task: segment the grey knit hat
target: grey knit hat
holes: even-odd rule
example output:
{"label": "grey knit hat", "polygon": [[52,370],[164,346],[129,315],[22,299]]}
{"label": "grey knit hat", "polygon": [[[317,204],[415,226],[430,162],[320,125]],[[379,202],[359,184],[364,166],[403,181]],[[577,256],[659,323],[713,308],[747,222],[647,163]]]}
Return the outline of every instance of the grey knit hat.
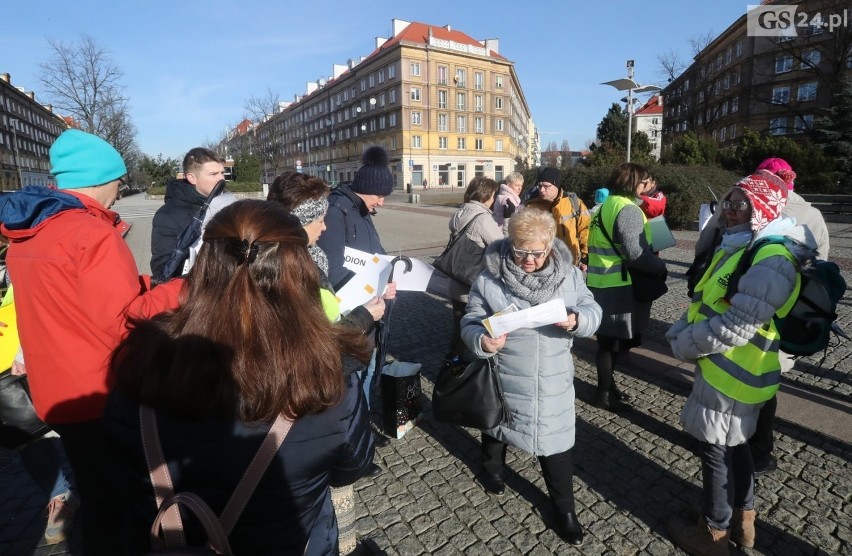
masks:
{"label": "grey knit hat", "polygon": [[388,153],[380,146],[372,146],[366,150],[362,156],[362,167],[357,171],[350,187],[353,192],[368,195],[388,196],[394,189],[394,178],[388,167]]}

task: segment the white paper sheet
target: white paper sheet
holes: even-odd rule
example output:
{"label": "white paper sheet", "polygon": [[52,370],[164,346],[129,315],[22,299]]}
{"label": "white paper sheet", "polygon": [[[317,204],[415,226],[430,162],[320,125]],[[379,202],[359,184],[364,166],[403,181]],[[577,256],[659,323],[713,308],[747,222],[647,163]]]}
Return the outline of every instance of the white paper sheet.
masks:
{"label": "white paper sheet", "polygon": [[[394,274],[394,281],[397,285],[397,291],[426,291],[432,275],[434,268],[421,260],[414,258],[410,258],[412,265],[412,271],[404,272],[405,264],[401,262],[396,263]],[[344,248],[344,267],[357,273],[364,269],[367,263],[374,255],[349,247]],[[376,255],[389,263],[396,255]]]}
{"label": "white paper sheet", "polygon": [[388,262],[377,255],[369,255],[368,258],[358,261],[358,269],[353,277],[336,293],[340,306],[341,313],[345,314],[358,306],[383,293],[391,270]]}
{"label": "white paper sheet", "polygon": [[507,313],[503,311],[488,318],[483,323],[487,330],[491,330],[491,336],[495,338],[503,334],[522,328],[534,328],[566,321],[568,314],[563,300],[557,299],[526,309]]}

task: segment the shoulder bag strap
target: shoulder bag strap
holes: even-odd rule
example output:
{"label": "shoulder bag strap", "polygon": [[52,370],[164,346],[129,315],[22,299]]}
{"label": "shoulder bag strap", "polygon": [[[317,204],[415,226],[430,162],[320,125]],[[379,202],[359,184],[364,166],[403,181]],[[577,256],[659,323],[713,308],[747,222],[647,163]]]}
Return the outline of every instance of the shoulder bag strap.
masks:
{"label": "shoulder bag strap", "polygon": [[598,226],[605,238],[610,244],[611,246],[622,260],[621,271],[622,276],[622,280],[627,280],[627,273],[626,262],[624,257],[616,246],[610,235],[606,229],[601,216],[601,212],[600,208],[596,213],[595,217],[598,221]]}
{"label": "shoulder bag strap", "polygon": [[275,455],[280,448],[292,425],[293,421],[279,415],[275,421],[228,502],[220,517],[223,528],[226,534],[230,534],[244,508]]}
{"label": "shoulder bag strap", "polygon": [[448,252],[451,248],[463,235],[466,230],[472,225],[475,220],[481,216],[484,216],[484,213],[480,213],[475,216],[460,230],[454,234],[452,232],[450,235],[450,239],[444,251],[444,253]]}
{"label": "shoulder bag strap", "polygon": [[[141,435],[150,479],[153,487],[157,509],[159,510],[164,502],[174,496],[174,488],[163,453],[158,432],[155,412],[153,408],[141,404],[139,410]],[[185,546],[185,539],[183,533],[183,526],[178,506],[173,504],[165,513],[162,518],[164,535],[166,542],[169,546]]]}

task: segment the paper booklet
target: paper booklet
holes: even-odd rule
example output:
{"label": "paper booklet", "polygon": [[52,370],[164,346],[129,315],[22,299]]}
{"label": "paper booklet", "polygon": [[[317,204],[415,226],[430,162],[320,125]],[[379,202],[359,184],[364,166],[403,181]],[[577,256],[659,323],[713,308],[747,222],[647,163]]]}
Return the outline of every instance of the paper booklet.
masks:
{"label": "paper booklet", "polygon": [[491,337],[495,338],[503,334],[522,328],[534,328],[567,321],[567,309],[562,299],[556,299],[527,309],[519,310],[513,305],[483,320],[483,325]]}

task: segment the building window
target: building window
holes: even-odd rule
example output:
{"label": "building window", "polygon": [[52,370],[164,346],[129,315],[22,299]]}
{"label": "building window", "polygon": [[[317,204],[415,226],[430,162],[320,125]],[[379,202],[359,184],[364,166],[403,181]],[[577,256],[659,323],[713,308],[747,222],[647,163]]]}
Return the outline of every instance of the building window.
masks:
{"label": "building window", "polygon": [[818,16],[814,16],[807,27],[805,29],[803,33],[804,36],[809,36],[818,35],[823,32],[823,26],[827,24],[822,21],[818,19]]}
{"label": "building window", "polygon": [[504,167],[501,165],[495,165],[494,169],[495,169],[494,179],[499,182],[503,180],[504,176]]}
{"label": "building window", "polygon": [[734,124],[730,126],[730,133],[729,135],[731,140],[735,139],[736,137],[737,132],[737,128],[736,124]]}
{"label": "building window", "polygon": [[379,117],[379,129],[385,129],[386,125],[386,118],[384,115]]}
{"label": "building window", "polygon": [[793,57],[790,55],[783,56],[776,57],[775,68],[775,74],[790,72],[793,68]]}
{"label": "building window", "polygon": [[802,53],[801,69],[809,69],[816,68],[820,64],[821,60],[821,54],[819,50],[815,49],[811,49]]}
{"label": "building window", "polygon": [[388,78],[389,80],[395,78],[396,76],[395,64],[390,64],[387,69],[388,69]]}
{"label": "building window", "polygon": [[772,104],[788,104],[790,100],[790,86],[782,86],[773,88],[772,95]]}
{"label": "building window", "polygon": [[441,85],[448,85],[448,66],[437,66],[437,83]]}
{"label": "building window", "polygon": [[503,76],[499,75],[495,76],[495,86],[498,90],[503,88]]}
{"label": "building window", "polygon": [[386,96],[385,92],[382,92],[380,96],[379,104],[382,108],[383,107],[386,105]]}
{"label": "building window", "polygon": [[477,116],[474,120],[474,129],[475,133],[483,133],[484,131],[484,119],[481,117]]}
{"label": "building window", "polygon": [[495,141],[495,151],[500,152],[504,151],[503,150],[503,141],[502,139],[498,139],[496,140]]}
{"label": "building window", "polygon": [[366,79],[362,78],[360,81],[360,88],[363,93],[366,89]]}
{"label": "building window", "polygon": [[723,80],[723,89],[727,91],[730,87],[731,76],[730,75],[726,75]]}
{"label": "building window", "polygon": [[726,52],[726,59],[725,61],[726,65],[731,63],[733,56],[733,51],[731,47],[729,46]]}
{"label": "building window", "polygon": [[422,125],[422,113],[418,111],[412,111],[411,114],[411,124],[414,125]]}
{"label": "building window", "polygon": [[475,72],[474,77],[475,77],[474,86],[476,90],[484,90],[484,74],[481,72]]}
{"label": "building window", "polygon": [[448,114],[439,114],[437,123],[438,127],[438,131],[449,131],[448,122]]}
{"label": "building window", "polygon": [[448,92],[445,90],[438,90],[438,108],[446,109],[448,104]]}
{"label": "building window", "polygon": [[483,110],[483,96],[481,95],[475,95],[475,111],[478,112],[482,112]]}
{"label": "building window", "polygon": [[457,117],[457,124],[456,131],[460,133],[465,133],[466,131],[466,116],[460,115],[458,116]]}
{"label": "building window", "polygon": [[735,47],[735,56],[739,58],[742,54],[742,42],[741,40],[736,42]]}
{"label": "building window", "polygon": [[690,82],[688,78],[684,80],[683,87],[683,91],[687,91],[689,90]]}
{"label": "building window", "polygon": [[787,133],[787,117],[777,117],[770,119],[769,125],[769,133],[773,135],[783,135]]}
{"label": "building window", "polygon": [[421,98],[421,88],[419,87],[413,87],[412,86],[410,96],[411,94],[411,100],[413,101],[420,102]]}
{"label": "building window", "polygon": [[398,147],[397,137],[392,137],[391,140],[391,150],[395,150],[399,148]]}
{"label": "building window", "polygon": [[378,81],[379,79],[379,84],[383,84],[385,81],[385,71],[384,69],[380,69],[379,72],[379,76]]}
{"label": "building window", "polygon": [[395,127],[397,124],[397,114],[392,112],[389,116],[389,127]]}
{"label": "building window", "polygon": [[814,82],[803,83],[799,85],[797,96],[797,101],[811,101],[816,100],[817,96],[818,84],[815,80]]}
{"label": "building window", "polygon": [[805,115],[797,116],[795,122],[794,129],[796,133],[801,133],[812,129],[814,116],[810,114]]}
{"label": "building window", "polygon": [[483,150],[484,148],[484,143],[483,139],[475,139],[475,150]]}
{"label": "building window", "polygon": [[371,88],[375,86],[375,74],[370,74],[368,77],[369,83],[369,87]]}
{"label": "building window", "polygon": [[411,62],[410,67],[410,72],[411,76],[420,76],[421,74],[421,67],[419,62]]}
{"label": "building window", "polygon": [[720,129],[719,136],[719,140],[722,142],[726,141],[727,137],[727,128],[723,127]]}
{"label": "building window", "polygon": [[738,97],[735,97],[731,99],[731,113],[735,113],[738,112],[738,107],[739,101]]}
{"label": "building window", "polygon": [[418,149],[422,148],[422,140],[421,136],[417,135],[413,135],[412,137],[411,135],[411,148],[415,148]]}
{"label": "building window", "polygon": [[448,138],[445,136],[439,136],[439,141],[438,145],[439,149],[445,150],[448,149]]}
{"label": "building window", "polygon": [[498,110],[502,110],[503,108],[503,98],[501,97],[495,97],[495,109]]}
{"label": "building window", "polygon": [[658,125],[659,123],[659,118],[654,117],[653,119],[652,117],[652,125]]}
{"label": "building window", "polygon": [[389,102],[392,104],[396,102],[396,89],[391,89],[389,92]]}
{"label": "building window", "polygon": [[457,93],[457,107],[456,105],[457,110],[465,110],[466,93]]}
{"label": "building window", "polygon": [[456,72],[455,81],[456,86],[461,87],[466,87],[466,70],[461,68],[457,68]]}
{"label": "building window", "polygon": [[465,150],[466,148],[466,142],[464,137],[461,137],[457,138],[457,149],[460,150]]}
{"label": "building window", "polygon": [[499,118],[495,120],[495,130],[501,132],[505,131],[504,130],[504,120],[501,118]]}

